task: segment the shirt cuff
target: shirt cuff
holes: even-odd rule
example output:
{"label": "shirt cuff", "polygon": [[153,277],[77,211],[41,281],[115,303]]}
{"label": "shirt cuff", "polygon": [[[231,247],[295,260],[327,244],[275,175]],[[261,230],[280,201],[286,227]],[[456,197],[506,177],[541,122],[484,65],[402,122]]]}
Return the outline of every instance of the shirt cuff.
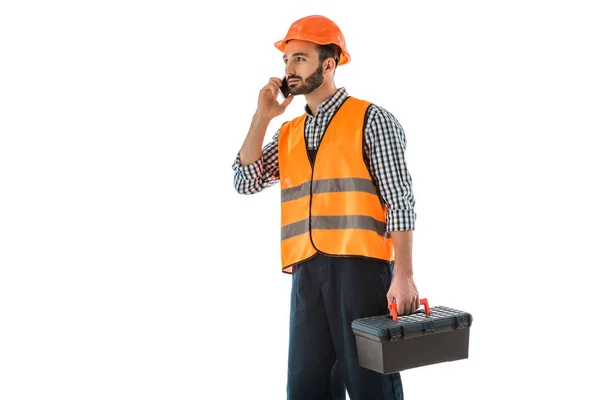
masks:
{"label": "shirt cuff", "polygon": [[387,231],[390,232],[396,231],[415,230],[416,213],[412,210],[388,210],[387,214],[386,223]]}
{"label": "shirt cuff", "polygon": [[239,152],[232,167],[239,175],[243,180],[251,180],[256,179],[262,176],[263,166],[263,161],[262,157],[250,164],[244,165],[240,165],[240,157]]}

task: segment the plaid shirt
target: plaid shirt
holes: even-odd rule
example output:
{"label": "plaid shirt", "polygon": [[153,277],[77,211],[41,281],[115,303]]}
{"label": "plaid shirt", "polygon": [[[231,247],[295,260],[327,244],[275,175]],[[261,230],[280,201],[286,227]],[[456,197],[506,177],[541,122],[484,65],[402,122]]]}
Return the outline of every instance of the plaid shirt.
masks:
{"label": "plaid shirt", "polygon": [[[412,189],[412,180],[408,170],[404,155],[406,148],[406,140],[403,129],[394,116],[382,107],[372,104],[367,111],[364,147],[369,170],[387,208],[386,223],[388,232],[415,229],[416,214],[414,210],[415,201]],[[240,165],[239,151],[232,167],[235,171],[234,185],[239,194],[254,194],[279,182],[278,147],[279,129],[273,137],[272,141],[263,148],[261,157],[253,163],[244,166]],[[339,88],[335,94],[318,106],[316,115],[313,116],[308,106],[305,107],[307,118],[305,129],[305,136],[309,150],[317,149],[320,141],[334,113],[341,105],[348,95],[345,88]]]}

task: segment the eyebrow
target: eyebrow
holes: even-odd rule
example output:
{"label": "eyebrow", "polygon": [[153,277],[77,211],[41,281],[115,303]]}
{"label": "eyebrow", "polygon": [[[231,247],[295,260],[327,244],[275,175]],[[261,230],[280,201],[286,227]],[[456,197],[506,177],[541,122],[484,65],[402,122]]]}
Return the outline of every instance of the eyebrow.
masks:
{"label": "eyebrow", "polygon": [[[297,53],[295,53],[290,56],[291,57],[301,56],[308,57],[308,54],[299,52]],[[284,55],[283,56],[282,58],[284,59],[288,56]]]}

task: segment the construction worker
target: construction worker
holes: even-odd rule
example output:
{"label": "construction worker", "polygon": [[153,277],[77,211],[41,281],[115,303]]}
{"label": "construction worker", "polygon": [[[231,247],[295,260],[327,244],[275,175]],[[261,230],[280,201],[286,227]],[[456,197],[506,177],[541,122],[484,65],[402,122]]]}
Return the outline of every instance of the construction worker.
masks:
{"label": "construction worker", "polygon": [[[348,95],[345,88],[335,88],[334,74],[337,67],[348,63],[350,58],[342,32],[334,22],[323,16],[312,15],[300,19],[292,24],[285,38],[276,42],[274,46],[282,52],[287,86],[291,95],[279,103],[278,96],[284,82],[275,76],[260,90],[257,107],[247,135],[233,165],[235,189],[242,194],[256,193],[279,182],[281,189],[281,270],[292,275],[287,386],[288,400],[345,399],[346,389],[352,400],[403,399],[403,391],[400,373],[384,375],[359,367],[355,339],[351,327],[352,320],[389,313],[388,304],[395,304],[399,315],[413,313],[419,306],[419,296],[413,277],[412,254],[412,234],[416,218],[411,179],[404,156],[406,141],[402,127],[393,115],[380,106]],[[305,113],[282,125],[269,143],[262,147],[267,128],[272,119],[282,114],[297,95],[305,95]]]}

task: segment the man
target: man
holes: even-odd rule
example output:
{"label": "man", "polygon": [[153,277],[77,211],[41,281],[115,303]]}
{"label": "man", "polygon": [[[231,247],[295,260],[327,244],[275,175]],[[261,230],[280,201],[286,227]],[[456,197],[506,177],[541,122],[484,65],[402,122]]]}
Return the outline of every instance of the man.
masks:
{"label": "man", "polygon": [[[395,303],[399,314],[410,314],[419,307],[419,295],[413,278],[412,253],[412,235],[415,219],[412,183],[403,154],[406,142],[402,128],[394,116],[379,106],[349,96],[344,88],[337,89],[334,82],[335,68],[351,61],[343,34],[334,22],[322,16],[308,16],[293,23],[285,38],[274,44],[283,54],[286,79],[291,95],[279,103],[278,96],[283,81],[272,77],[259,93],[258,106],[246,138],[234,163],[236,191],[243,194],[256,193],[279,182],[281,187],[281,252],[283,272],[292,273],[287,399],[317,400],[322,399],[344,399],[346,388],[352,400],[403,399],[403,392],[400,374],[383,375],[360,367],[351,322],[357,318],[389,313],[388,304]],[[269,144],[261,148],[270,121],[283,113],[296,95],[304,95],[306,101],[305,114],[283,124]]]}

